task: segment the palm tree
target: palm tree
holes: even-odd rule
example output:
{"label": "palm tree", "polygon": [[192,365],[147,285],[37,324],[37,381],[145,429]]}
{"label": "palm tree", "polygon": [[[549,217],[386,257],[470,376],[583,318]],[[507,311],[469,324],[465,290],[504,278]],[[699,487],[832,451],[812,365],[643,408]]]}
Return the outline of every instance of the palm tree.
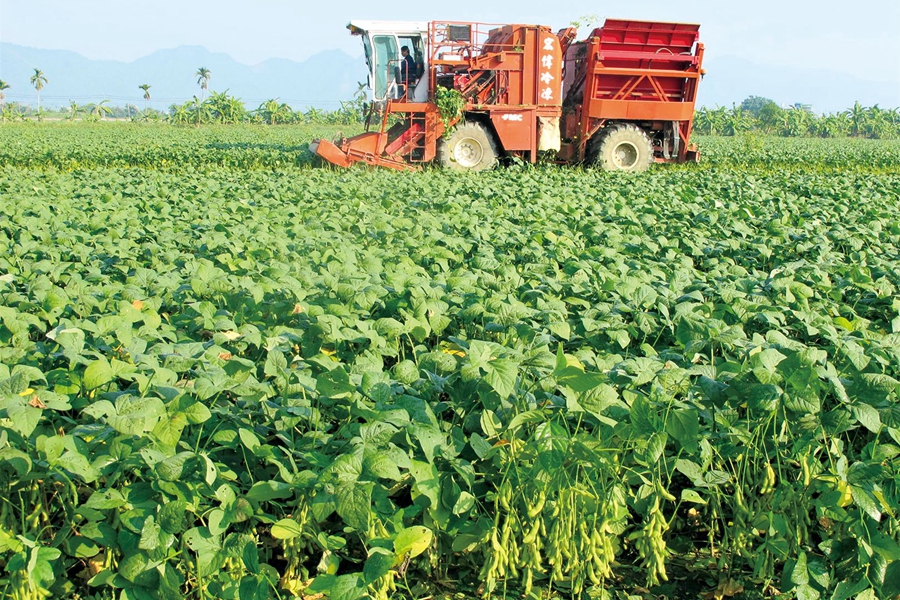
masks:
{"label": "palm tree", "polygon": [[727,109],[718,105],[715,109],[702,108],[697,112],[696,119],[696,125],[698,133],[705,135],[720,135],[725,128],[727,117]]}
{"label": "palm tree", "polygon": [[308,123],[318,123],[322,119],[324,115],[324,111],[321,110],[314,107],[310,107],[304,114],[304,117]]}
{"label": "palm tree", "polygon": [[174,104],[170,106],[170,122],[177,124],[186,124],[190,123],[193,117],[190,108],[190,102],[186,102],[185,104],[181,105]]}
{"label": "palm tree", "polygon": [[821,137],[833,138],[840,137],[845,137],[849,134],[850,124],[849,118],[844,113],[826,114],[816,122],[817,134]]}
{"label": "palm tree", "polygon": [[247,111],[242,102],[238,99],[227,95],[227,91],[218,93],[212,91],[210,98],[204,101],[209,110],[211,119],[223,123],[237,123],[244,119]]}
{"label": "palm tree", "polygon": [[900,137],[900,108],[894,108],[885,110],[886,119],[890,127],[890,136],[894,138]]}
{"label": "palm tree", "polygon": [[4,111],[3,110],[5,98],[5,91],[11,87],[6,81],[0,79],[0,112]]}
{"label": "palm tree", "polygon": [[104,99],[93,108],[92,114],[100,120],[112,113],[112,110],[105,105],[110,101],[108,99]]}
{"label": "palm tree", "polygon": [[40,92],[48,81],[48,80],[44,74],[40,69],[36,68],[35,67],[34,72],[30,79],[30,82],[35,88],[37,92],[37,96],[38,110],[40,113]]}
{"label": "palm tree", "polygon": [[211,113],[209,104],[196,96],[194,96],[191,100],[186,103],[187,106],[191,106],[194,110],[194,119],[195,125],[199,127],[203,123],[208,123],[211,119]]}
{"label": "palm tree", "polygon": [[880,108],[878,104],[867,109],[865,133],[868,138],[881,139],[887,136],[890,129],[890,122],[888,118],[888,111]]}
{"label": "palm tree", "polygon": [[752,119],[747,112],[741,106],[733,105],[732,109],[726,112],[723,127],[725,135],[736,136],[748,131],[753,128],[753,123]]}
{"label": "palm tree", "polygon": [[264,121],[271,125],[275,125],[279,122],[284,122],[291,119],[293,112],[289,106],[285,103],[280,103],[275,99],[270,99],[260,105],[256,112],[262,117]]}
{"label": "palm tree", "polygon": [[866,108],[862,107],[857,100],[852,108],[845,111],[846,116],[849,118],[851,126],[850,127],[850,134],[853,136],[860,136],[864,130],[868,114]]}
{"label": "palm tree", "polygon": [[200,86],[201,90],[201,100],[204,100],[205,92],[208,88],[209,81],[211,78],[211,74],[210,70],[204,67],[200,67],[196,73],[194,74],[198,76],[197,82]]}
{"label": "palm tree", "polygon": [[80,112],[81,108],[75,101],[70,101],[70,109],[69,120],[74,121],[78,113]]}
{"label": "palm tree", "polygon": [[137,87],[145,92],[144,93],[143,97],[145,101],[145,113],[148,107],[147,104],[151,97],[149,90],[152,87],[148,84],[142,84]]}

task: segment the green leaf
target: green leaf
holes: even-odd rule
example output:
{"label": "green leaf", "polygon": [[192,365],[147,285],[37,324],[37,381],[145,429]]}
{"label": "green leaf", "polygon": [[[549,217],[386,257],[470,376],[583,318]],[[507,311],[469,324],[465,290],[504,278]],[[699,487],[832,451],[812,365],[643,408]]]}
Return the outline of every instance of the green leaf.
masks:
{"label": "green leaf", "polygon": [[91,362],[86,369],[82,379],[84,386],[89,390],[97,388],[112,381],[115,375],[109,362],[106,358],[102,357]]}
{"label": "green leaf", "polygon": [[887,566],[882,587],[883,596],[887,598],[893,598],[900,595],[900,560],[894,560]]}
{"label": "green leaf", "polygon": [[875,533],[870,540],[873,549],[886,559],[887,562],[900,561],[900,545],[891,538],[881,533]]}
{"label": "green leaf", "polygon": [[856,582],[844,581],[838,582],[831,596],[830,600],[847,600],[859,594],[868,587],[868,582],[864,577]]}
{"label": "green leaf", "polygon": [[700,466],[692,461],[685,459],[678,459],[675,464],[675,468],[684,475],[696,485],[702,487],[706,487],[705,483],[703,480],[703,471]]}
{"label": "green leaf", "polygon": [[159,574],[159,595],[164,600],[183,600],[184,596],[182,589],[181,589],[185,582],[176,569],[168,563],[156,567]]}
{"label": "green leaf", "polygon": [[807,568],[807,558],[805,552],[800,552],[794,565],[791,571],[790,582],[796,585],[809,584],[809,576]]}
{"label": "green leaf", "polygon": [[862,486],[869,484],[881,484],[884,478],[890,476],[883,465],[879,463],[867,462],[855,462],[849,468],[847,474],[847,480],[850,484]]}
{"label": "green leaf", "polygon": [[159,545],[159,539],[161,528],[155,521],[154,517],[151,515],[145,520],[143,528],[142,528],[140,541],[138,546],[140,549],[150,551],[156,549]]}
{"label": "green leaf", "polygon": [[244,446],[253,453],[261,444],[257,436],[251,431],[245,428],[239,428],[238,433],[239,437]]}
{"label": "green leaf", "polygon": [[242,552],[242,560],[247,570],[254,575],[259,574],[260,570],[259,554],[256,543],[253,541],[247,541],[244,546]]}
{"label": "green leaf", "polygon": [[188,473],[193,470],[193,459],[197,456],[192,452],[181,452],[172,457],[166,459],[155,466],[155,470],[160,479],[167,481],[174,481],[185,480]]}
{"label": "green leaf", "polygon": [[88,538],[80,535],[75,535],[68,539],[65,546],[67,554],[76,558],[82,559],[94,557],[101,551],[101,547],[96,543]]}
{"label": "green leaf", "polygon": [[207,525],[209,530],[212,535],[219,536],[227,531],[229,525],[231,525],[234,519],[234,514],[233,509],[224,510],[220,508],[211,510],[208,516]]}
{"label": "green leaf", "polygon": [[429,499],[430,507],[436,510],[440,505],[440,478],[438,469],[434,464],[415,460],[414,459],[410,470],[415,481],[413,487],[414,495],[422,495]]}
{"label": "green leaf", "polygon": [[181,438],[182,433],[187,424],[187,417],[181,412],[161,419],[152,430],[152,434],[162,446],[172,453]]}
{"label": "green leaf", "polygon": [[[612,386],[605,383],[600,384],[578,395],[578,401],[583,409],[598,419],[603,419],[603,414],[607,409],[620,401],[618,391]],[[592,380],[597,381],[592,376]]]}
{"label": "green leaf", "polygon": [[708,504],[706,500],[702,498],[698,492],[692,489],[687,488],[682,490],[681,498],[682,502],[688,502],[705,505]]}
{"label": "green leaf", "polygon": [[363,462],[363,467],[364,471],[376,477],[386,479],[393,481],[399,481],[403,478],[396,462],[386,455],[381,453],[376,453],[365,458]]}
{"label": "green leaf", "polygon": [[463,515],[476,506],[476,498],[471,494],[465,491],[462,491],[458,499],[454,505],[452,511],[454,515]]}
{"label": "green leaf", "polygon": [[337,576],[330,589],[330,596],[331,600],[360,600],[366,593],[366,584],[361,575],[357,573],[352,574]]}
{"label": "green leaf", "polygon": [[337,486],[335,490],[336,510],[346,524],[355,529],[364,532],[368,530],[371,513],[371,496],[374,484],[370,483],[351,483]]}
{"label": "green leaf", "polygon": [[[103,570],[88,580],[88,585],[92,587],[96,587],[110,585],[115,585],[115,579],[121,577],[115,570]],[[125,581],[124,579],[120,579],[120,581]]]}
{"label": "green leaf", "polygon": [[31,471],[32,467],[32,462],[29,456],[25,453],[14,448],[7,447],[0,449],[0,468],[7,466],[13,469],[18,477],[23,477]]}
{"label": "green leaf", "polygon": [[418,556],[424,552],[431,544],[433,539],[433,534],[431,530],[422,526],[413,526],[400,531],[394,541],[394,553],[399,557],[409,556],[411,558]]}
{"label": "green leaf", "polygon": [[285,483],[270,480],[255,483],[246,494],[247,499],[262,502],[277,499],[283,499],[293,497],[293,487]]}
{"label": "green leaf", "polygon": [[163,504],[160,508],[157,516],[159,524],[163,531],[174,535],[179,533],[185,528],[187,516],[188,506],[187,502],[180,500],[175,500]]}
{"label": "green leaf", "polygon": [[518,414],[512,419],[510,421],[507,427],[508,432],[512,433],[524,425],[527,424],[543,423],[547,421],[547,416],[543,410],[529,410]]}
{"label": "green leaf", "polygon": [[37,427],[42,415],[42,410],[31,406],[14,405],[8,407],[6,411],[9,418],[9,427],[26,438],[30,437]]}
{"label": "green leaf", "polygon": [[476,432],[472,432],[469,437],[469,443],[472,449],[481,460],[492,450],[492,445]]}
{"label": "green leaf", "polygon": [[30,581],[43,588],[49,587],[55,581],[54,564],[59,559],[62,554],[60,550],[43,546],[38,546],[31,549],[28,566],[28,577]]}
{"label": "green leaf", "polygon": [[135,398],[128,396],[124,396],[116,401],[115,414],[108,417],[109,424],[118,432],[125,435],[136,435],[141,436],[150,431],[155,427],[159,420],[166,417],[166,409],[162,401],[156,398]]}
{"label": "green leaf", "polygon": [[185,408],[184,412],[190,424],[200,424],[205,422],[211,418],[212,414],[208,408],[203,403],[198,401]]}
{"label": "green leaf", "polygon": [[55,461],[54,466],[64,469],[76,476],[86,483],[91,483],[100,477],[100,472],[89,463],[87,458],[80,453],[69,450],[61,457]]}
{"label": "green leaf", "polygon": [[188,529],[183,535],[183,539],[189,548],[196,553],[201,576],[209,576],[218,572],[221,564],[220,549],[221,551],[221,540],[218,536],[212,535],[206,527]]}
{"label": "green leaf", "polygon": [[115,489],[108,489],[94,492],[83,506],[97,510],[104,510],[118,508],[124,505],[126,501],[125,498],[119,490]]}
{"label": "green leaf", "polygon": [[362,461],[357,454],[341,454],[329,465],[323,471],[321,477],[322,481],[333,481],[340,484],[356,483],[362,473]]}
{"label": "green leaf", "polygon": [[819,600],[821,593],[809,584],[801,584],[796,587],[794,591],[796,595],[796,600]]}
{"label": "green leaf", "polygon": [[339,366],[323,374],[318,377],[316,383],[316,391],[326,397],[337,398],[346,397],[356,391],[356,387],[350,380],[349,374],[343,366]]}
{"label": "green leaf", "polygon": [[270,349],[264,367],[264,372],[266,376],[274,377],[278,375],[287,368],[288,364],[283,352],[277,349]]}
{"label": "green leaf", "polygon": [[860,424],[873,433],[879,433],[882,427],[881,419],[877,409],[867,404],[860,403],[851,407],[855,417]]}
{"label": "green leaf", "polygon": [[486,372],[484,378],[487,383],[504,399],[513,393],[515,386],[518,370],[518,364],[514,361],[510,359],[496,359],[489,362],[483,367]]}
{"label": "green leaf", "polygon": [[568,322],[560,321],[550,323],[546,326],[551,332],[560,338],[568,341],[571,337],[571,326]]}
{"label": "green leaf", "polygon": [[666,430],[673,438],[677,440],[688,453],[693,454],[697,453],[700,436],[699,435],[699,413],[694,409],[678,409],[670,412],[666,424]]}
{"label": "green leaf", "polygon": [[363,568],[363,574],[366,585],[371,585],[379,579],[390,572],[397,561],[397,556],[386,549],[378,547],[372,547],[368,557]]}
{"label": "green leaf", "polygon": [[273,538],[284,540],[292,539],[302,535],[302,527],[298,522],[292,519],[281,519],[272,525],[271,534]]}
{"label": "green leaf", "polygon": [[119,564],[118,573],[129,581],[134,582],[150,567],[150,562],[147,556],[141,552],[134,552],[125,557]]}
{"label": "green leaf", "polygon": [[882,512],[878,502],[871,496],[867,489],[851,484],[850,489],[852,494],[853,502],[874,520],[880,523],[882,516]]}

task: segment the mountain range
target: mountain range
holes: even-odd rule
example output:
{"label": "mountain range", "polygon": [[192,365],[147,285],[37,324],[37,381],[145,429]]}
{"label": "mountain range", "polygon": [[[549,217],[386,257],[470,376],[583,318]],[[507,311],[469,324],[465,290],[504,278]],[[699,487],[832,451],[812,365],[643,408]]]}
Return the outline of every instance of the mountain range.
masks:
{"label": "mountain range", "polygon": [[48,81],[41,93],[41,102],[44,107],[67,106],[71,100],[80,104],[108,99],[112,105],[132,104],[144,108],[143,91],[138,88],[141,84],[150,84],[150,107],[165,111],[172,103],[182,103],[201,93],[196,73],[201,66],[212,72],[208,89],[241,98],[250,110],[273,97],[296,108],[338,109],[341,101],[351,99],[366,76],[365,62],[339,50],[325,50],[302,62],[274,58],[252,66],[241,63],[223,53],[214,53],[201,46],[182,46],[172,49],[160,50],[131,62],[89,59],[71,51],[38,49],[0,42],[0,77],[12,86],[6,93],[7,100],[36,105],[36,93],[29,81],[36,67],[42,70]]}
{"label": "mountain range", "polygon": [[[276,58],[254,65],[243,64],[223,53],[214,53],[201,46],[185,46],[157,51],[132,62],[88,59],[72,51],[39,49],[0,42],[0,78],[12,86],[6,93],[7,100],[36,105],[36,93],[28,81],[35,68],[40,68],[49,80],[40,96],[44,107],[67,106],[71,100],[81,104],[109,99],[111,104],[144,106],[143,94],[138,85],[151,84],[149,106],[161,110],[201,94],[195,74],[201,66],[211,71],[210,89],[239,97],[251,110],[272,97],[295,108],[337,109],[341,101],[350,100],[367,74],[362,57],[353,57],[340,50],[324,50],[301,62]],[[738,104],[750,95],[767,97],[782,105],[807,104],[820,113],[841,111],[850,107],[857,101],[866,106],[879,105],[883,108],[900,106],[900,81],[869,81],[839,72],[758,64],[733,56],[708,56],[705,66],[708,73],[700,87],[698,105],[710,107]]]}

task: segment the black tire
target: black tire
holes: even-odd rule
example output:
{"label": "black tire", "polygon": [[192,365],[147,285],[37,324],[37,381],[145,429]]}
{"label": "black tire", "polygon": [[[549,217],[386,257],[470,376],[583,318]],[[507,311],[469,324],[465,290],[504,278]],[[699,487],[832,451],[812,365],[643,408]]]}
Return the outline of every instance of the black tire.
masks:
{"label": "black tire", "polygon": [[640,172],[647,170],[653,162],[654,155],[651,140],[643,130],[632,124],[615,124],[603,133],[596,150],[595,164],[608,171],[617,171]]}
{"label": "black tire", "polygon": [[438,147],[438,161],[442,167],[460,171],[481,171],[493,168],[498,163],[498,151],[492,135],[485,127],[476,122],[466,122],[456,127],[450,135],[439,140]]}

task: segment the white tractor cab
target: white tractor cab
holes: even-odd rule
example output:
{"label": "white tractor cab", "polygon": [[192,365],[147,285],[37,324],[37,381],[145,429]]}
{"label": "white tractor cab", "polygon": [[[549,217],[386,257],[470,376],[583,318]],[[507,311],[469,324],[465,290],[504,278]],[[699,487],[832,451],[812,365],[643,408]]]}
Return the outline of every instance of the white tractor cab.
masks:
{"label": "white tractor cab", "polygon": [[[428,34],[428,22],[354,20],[347,27],[353,35],[358,35],[362,37],[366,61],[369,69],[368,82],[372,100],[379,103],[389,99],[404,99],[408,102],[426,102],[428,98],[429,79],[426,75],[428,55],[426,49]],[[401,64],[403,60],[400,49],[407,46],[417,66],[416,81],[406,90],[401,77]]]}

